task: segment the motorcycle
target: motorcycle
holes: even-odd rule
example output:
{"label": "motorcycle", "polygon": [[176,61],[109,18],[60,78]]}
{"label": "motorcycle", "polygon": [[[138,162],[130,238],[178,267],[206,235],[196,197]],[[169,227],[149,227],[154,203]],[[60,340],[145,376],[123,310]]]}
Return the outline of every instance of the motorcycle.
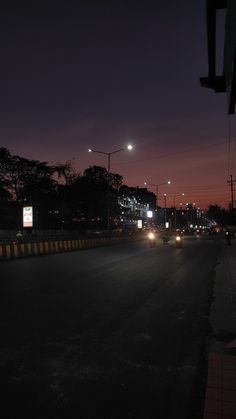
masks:
{"label": "motorcycle", "polygon": [[148,237],[149,246],[152,247],[156,247],[156,234],[152,232],[149,232]]}
{"label": "motorcycle", "polygon": [[162,237],[163,245],[167,245],[170,239],[171,238],[167,235],[165,235]]}
{"label": "motorcycle", "polygon": [[176,245],[178,247],[182,247],[183,245],[183,240],[181,236],[179,235],[177,235],[175,239]]}

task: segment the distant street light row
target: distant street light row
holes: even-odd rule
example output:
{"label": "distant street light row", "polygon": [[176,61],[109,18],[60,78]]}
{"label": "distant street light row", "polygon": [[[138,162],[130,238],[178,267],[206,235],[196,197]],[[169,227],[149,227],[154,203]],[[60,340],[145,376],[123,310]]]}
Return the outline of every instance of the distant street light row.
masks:
{"label": "distant street light row", "polygon": [[[91,152],[102,154],[107,156],[107,163],[108,179],[109,177],[111,165],[111,155],[112,155],[125,150],[131,151],[134,147],[130,144],[126,145],[128,146],[109,152],[107,152],[90,148],[89,147],[88,152],[93,153]],[[164,182],[156,184],[147,182],[145,180],[144,185],[155,186],[156,190],[156,205],[158,209],[159,191],[159,187],[166,184],[170,185],[171,181],[169,180]],[[108,181],[108,201],[107,222],[107,226],[108,232],[110,229],[110,186]],[[176,197],[186,195],[183,193],[179,194],[175,194],[174,197],[173,206],[175,210],[176,207]],[[165,211],[166,209],[166,198],[167,194],[164,194],[164,195]]]}

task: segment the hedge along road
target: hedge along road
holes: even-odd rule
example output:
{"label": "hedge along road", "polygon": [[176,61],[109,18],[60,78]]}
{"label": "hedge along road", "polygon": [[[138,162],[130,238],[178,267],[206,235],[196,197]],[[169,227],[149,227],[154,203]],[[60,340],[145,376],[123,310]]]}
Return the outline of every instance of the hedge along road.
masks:
{"label": "hedge along road", "polygon": [[211,300],[214,272],[219,246],[218,242],[186,238],[183,249],[176,248],[173,242],[166,246],[159,245],[151,250],[145,242],[135,242],[75,252],[19,259],[0,264],[1,279],[0,306],[1,357],[0,378],[3,390],[1,407],[6,413],[4,418],[32,417],[37,418],[97,418],[101,419],[136,418],[202,418],[202,398],[205,382],[204,347],[208,329],[208,313]]}

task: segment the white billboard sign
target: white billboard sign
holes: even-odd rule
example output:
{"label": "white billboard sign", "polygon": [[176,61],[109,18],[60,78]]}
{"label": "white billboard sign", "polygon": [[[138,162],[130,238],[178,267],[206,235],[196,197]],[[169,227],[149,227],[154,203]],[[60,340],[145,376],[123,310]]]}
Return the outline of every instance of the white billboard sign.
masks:
{"label": "white billboard sign", "polygon": [[23,227],[33,227],[33,207],[31,206],[27,206],[23,207]]}
{"label": "white billboard sign", "polygon": [[142,229],[142,220],[138,220],[137,223],[137,227],[140,229]]}

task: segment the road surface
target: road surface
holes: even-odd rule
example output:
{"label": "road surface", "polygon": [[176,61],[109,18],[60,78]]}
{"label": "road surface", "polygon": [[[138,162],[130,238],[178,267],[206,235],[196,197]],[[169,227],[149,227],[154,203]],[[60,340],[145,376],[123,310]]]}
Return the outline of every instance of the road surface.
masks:
{"label": "road surface", "polygon": [[36,419],[54,418],[105,419],[178,419],[201,418],[202,414],[206,369],[204,354],[207,335],[209,331],[208,315],[211,302],[215,268],[220,247],[220,241],[186,236],[183,248],[176,248],[173,241],[164,247],[160,242],[156,248],[149,248],[145,241],[68,253],[35,257],[0,263],[0,330],[1,334],[0,361],[0,376],[3,402],[0,407],[6,412],[3,417],[13,419],[22,417]]}

